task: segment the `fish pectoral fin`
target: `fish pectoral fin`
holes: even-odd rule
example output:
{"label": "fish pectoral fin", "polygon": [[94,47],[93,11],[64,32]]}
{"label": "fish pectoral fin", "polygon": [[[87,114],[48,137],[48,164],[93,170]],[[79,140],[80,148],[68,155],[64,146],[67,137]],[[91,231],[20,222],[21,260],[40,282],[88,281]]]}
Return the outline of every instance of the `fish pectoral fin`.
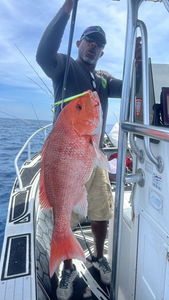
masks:
{"label": "fish pectoral fin", "polygon": [[46,197],[43,197],[43,193],[41,196],[40,194],[40,208],[43,210],[50,210],[52,208],[48,201]]}
{"label": "fish pectoral fin", "polygon": [[96,143],[97,142],[93,141],[93,145],[96,153],[96,163],[95,167],[98,166],[104,169],[108,169],[106,170],[111,171],[111,168],[109,162],[107,158],[99,148]]}
{"label": "fish pectoral fin", "polygon": [[46,188],[45,173],[45,155],[48,147],[49,141],[49,135],[48,138],[46,140],[42,149],[41,160],[41,169],[40,174],[39,191],[39,199],[41,207],[41,209],[47,210],[51,209],[51,206],[48,200]]}
{"label": "fish pectoral fin", "polygon": [[87,216],[87,205],[88,207],[87,198],[87,192],[85,187],[83,186],[82,192],[79,199],[77,204],[73,207],[73,211],[85,217]]}

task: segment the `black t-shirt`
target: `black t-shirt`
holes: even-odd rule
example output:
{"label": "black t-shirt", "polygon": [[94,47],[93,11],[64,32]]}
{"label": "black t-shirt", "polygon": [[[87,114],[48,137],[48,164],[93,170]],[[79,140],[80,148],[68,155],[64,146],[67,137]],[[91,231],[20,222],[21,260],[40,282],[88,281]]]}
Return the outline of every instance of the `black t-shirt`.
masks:
{"label": "black t-shirt", "polygon": [[[37,61],[44,71],[48,77],[52,79],[54,91],[55,102],[62,100],[63,81],[66,62],[66,55],[57,52],[69,17],[61,8],[45,31],[40,42],[37,52]],[[79,61],[70,58],[70,62],[68,76],[67,81],[65,99],[84,92],[88,90],[96,90],[99,96],[102,108],[103,114],[103,122],[102,133],[100,141],[100,145],[101,147],[105,131],[108,108],[108,98],[121,98],[122,81],[115,78],[107,72],[103,71],[94,71],[94,75],[96,86],[96,88],[94,88],[92,83],[93,79],[88,69],[83,66]],[[54,122],[55,122],[61,110],[61,105],[55,106]]]}

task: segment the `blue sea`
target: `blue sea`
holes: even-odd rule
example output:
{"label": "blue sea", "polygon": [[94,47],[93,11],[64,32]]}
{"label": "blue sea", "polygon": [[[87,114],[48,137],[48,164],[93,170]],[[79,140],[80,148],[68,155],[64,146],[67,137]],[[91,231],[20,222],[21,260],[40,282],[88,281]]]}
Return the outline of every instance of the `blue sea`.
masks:
{"label": "blue sea", "polygon": [[[3,239],[9,202],[11,190],[13,186],[16,176],[14,164],[14,161],[18,153],[29,137],[37,130],[41,127],[51,123],[50,121],[25,120],[28,122],[26,122],[20,119],[0,118],[0,253],[1,250]],[[43,145],[44,140],[44,136],[42,132],[35,136],[31,143],[31,155],[41,150]],[[26,148],[22,154],[18,162],[19,169],[24,162],[28,157],[28,149]],[[109,133],[114,125],[107,125],[106,132]]]}

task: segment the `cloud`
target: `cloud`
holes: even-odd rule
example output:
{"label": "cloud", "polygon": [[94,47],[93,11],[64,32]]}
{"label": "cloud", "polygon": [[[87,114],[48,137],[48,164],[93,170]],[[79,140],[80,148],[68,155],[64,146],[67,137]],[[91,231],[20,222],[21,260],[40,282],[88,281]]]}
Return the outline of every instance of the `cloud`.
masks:
{"label": "cloud", "polygon": [[0,96],[0,101],[3,102],[7,102],[5,101],[12,102],[16,102],[16,100],[15,99],[11,99],[7,98],[8,99],[4,98],[1,98]]}
{"label": "cloud", "polygon": [[169,28],[169,21],[168,12],[165,8],[164,4],[161,2],[151,2],[145,1],[141,6],[139,12],[139,18],[144,21],[147,27],[148,35],[148,49],[149,57],[151,57],[153,63],[169,63],[169,50],[168,52],[169,45],[168,32],[167,28]]}

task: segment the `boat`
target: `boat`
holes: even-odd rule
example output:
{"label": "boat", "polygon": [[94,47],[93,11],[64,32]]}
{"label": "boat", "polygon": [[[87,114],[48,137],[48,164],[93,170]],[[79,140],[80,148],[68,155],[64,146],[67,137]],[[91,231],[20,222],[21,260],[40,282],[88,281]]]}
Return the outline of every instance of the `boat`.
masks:
{"label": "boat", "polygon": [[[169,212],[168,189],[169,175],[168,171],[169,133],[169,65],[155,65],[148,56],[148,42],[146,26],[142,21],[138,20],[138,11],[143,1],[139,0],[128,0],[126,39],[122,96],[118,140],[117,170],[115,182],[112,186],[112,192],[114,196],[114,216],[109,223],[109,233],[105,245],[105,252],[112,267],[112,277],[110,289],[106,288],[93,268],[91,262],[93,247],[91,236],[90,221],[82,219],[78,227],[74,227],[74,234],[82,245],[87,260],[86,265],[78,260],[76,264],[80,277],[74,289],[73,299],[147,300],[169,300]],[[31,136],[18,154],[15,160],[15,165],[17,177],[12,188],[0,263],[0,300],[19,299],[37,300],[56,299],[56,289],[61,266],[55,273],[53,277],[49,278],[49,265],[50,245],[53,223],[51,211],[42,211],[39,206],[39,195],[38,190],[41,159],[41,152],[30,157],[30,146]],[[137,28],[140,29],[142,40],[142,64],[136,67],[133,55]],[[128,136],[132,152],[132,172],[126,171],[126,156],[128,149]],[[18,159],[23,151],[28,145],[28,158],[19,170],[17,164]],[[109,159],[117,151],[117,147],[109,145],[108,136],[104,149]],[[163,0],[165,7],[169,12],[169,0]],[[51,124],[33,134],[35,135],[51,126]],[[140,74],[138,80],[136,72]]]}

